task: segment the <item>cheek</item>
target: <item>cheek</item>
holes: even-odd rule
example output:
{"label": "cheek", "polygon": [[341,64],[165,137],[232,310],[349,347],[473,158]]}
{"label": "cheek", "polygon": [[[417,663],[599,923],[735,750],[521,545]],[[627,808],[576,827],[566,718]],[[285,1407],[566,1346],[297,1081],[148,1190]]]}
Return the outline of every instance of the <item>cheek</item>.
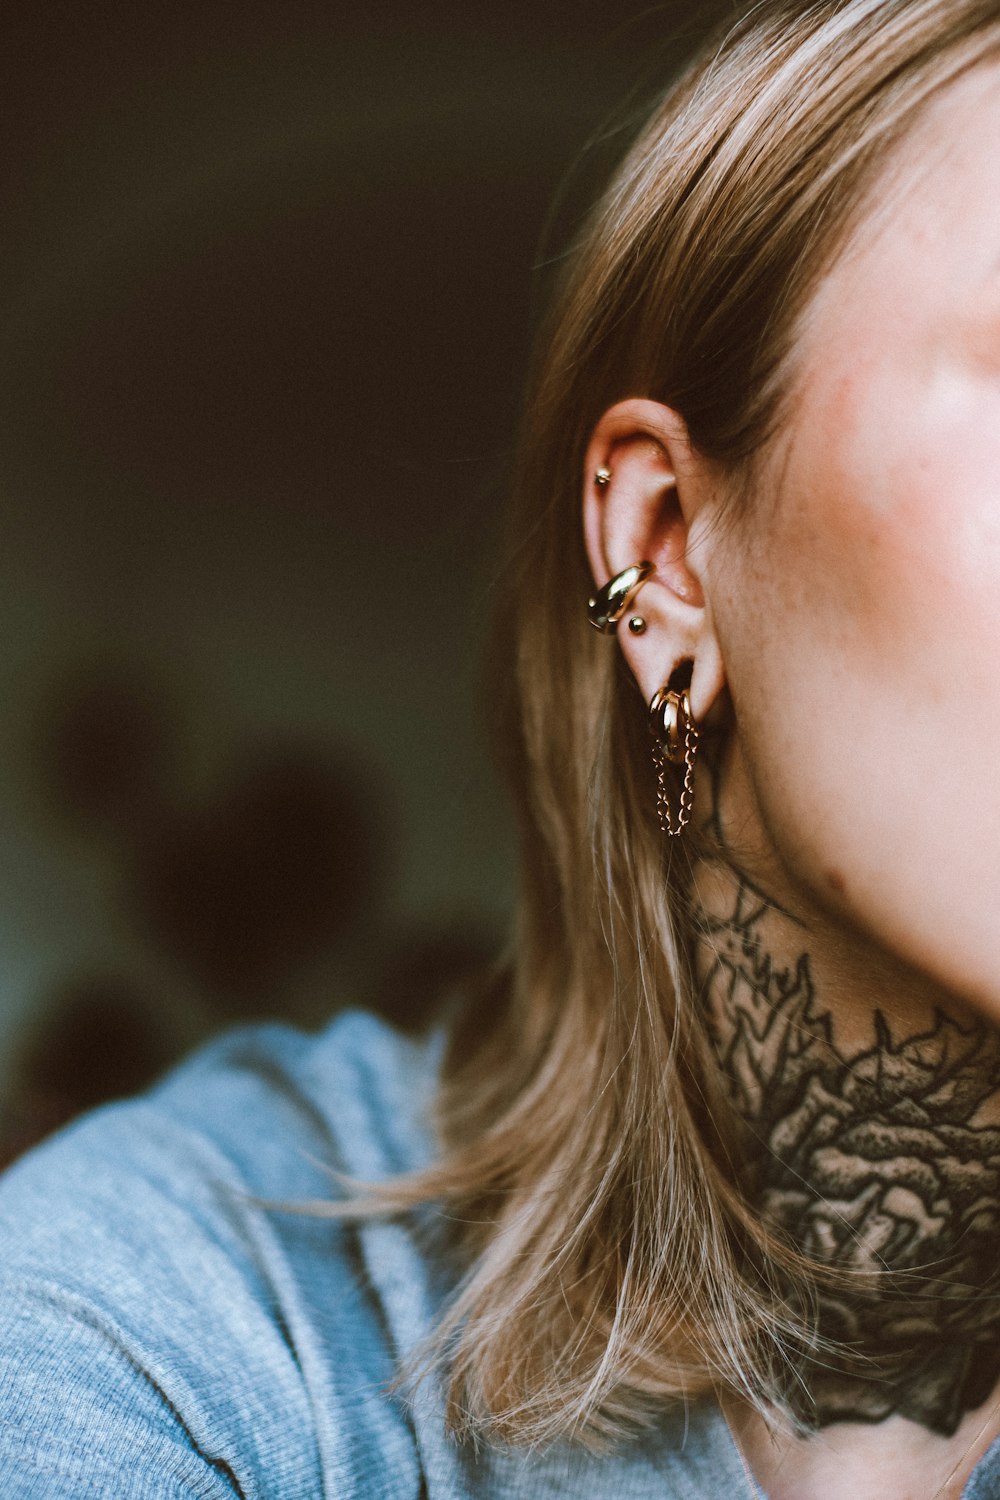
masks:
{"label": "cheek", "polygon": [[923,449],[904,441],[892,448],[884,432],[877,457],[855,446],[841,463],[809,466],[822,479],[793,490],[765,550],[746,562],[740,583],[729,591],[720,625],[742,750],[762,847],[772,850],[790,885],[788,895],[855,926],[897,956],[1000,1015],[1000,587],[1000,455],[994,468],[988,451],[943,430]]}

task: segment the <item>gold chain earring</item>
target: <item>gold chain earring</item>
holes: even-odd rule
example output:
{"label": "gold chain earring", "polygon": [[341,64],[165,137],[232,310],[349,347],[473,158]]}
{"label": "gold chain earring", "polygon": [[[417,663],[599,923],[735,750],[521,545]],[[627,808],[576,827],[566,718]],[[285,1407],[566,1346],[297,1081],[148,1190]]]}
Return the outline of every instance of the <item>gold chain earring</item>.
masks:
{"label": "gold chain earring", "polygon": [[[653,754],[657,772],[657,811],[662,830],[667,836],[677,837],[690,821],[694,791],[694,769],[699,737],[699,731],[693,717],[688,690],[675,691],[667,684],[654,695],[649,707],[649,726],[653,739]],[[676,818],[673,814],[671,802],[671,765],[684,765],[684,771]]]}

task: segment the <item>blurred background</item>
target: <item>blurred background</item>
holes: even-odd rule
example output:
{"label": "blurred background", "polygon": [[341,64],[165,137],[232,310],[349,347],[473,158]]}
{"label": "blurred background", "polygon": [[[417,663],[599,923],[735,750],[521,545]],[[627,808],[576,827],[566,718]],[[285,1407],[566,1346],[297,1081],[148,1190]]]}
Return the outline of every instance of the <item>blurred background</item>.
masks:
{"label": "blurred background", "polygon": [[134,1089],[219,1025],[270,1016],[315,1026],[345,1003],[369,1003],[413,1027],[501,941],[513,892],[512,841],[484,730],[480,656],[501,554],[503,508],[531,331],[562,248],[626,140],[634,114],[720,7],[678,2],[636,12],[594,4],[326,3],[8,4],[0,17],[0,686],[0,1085],[0,1161],[89,1103]]}

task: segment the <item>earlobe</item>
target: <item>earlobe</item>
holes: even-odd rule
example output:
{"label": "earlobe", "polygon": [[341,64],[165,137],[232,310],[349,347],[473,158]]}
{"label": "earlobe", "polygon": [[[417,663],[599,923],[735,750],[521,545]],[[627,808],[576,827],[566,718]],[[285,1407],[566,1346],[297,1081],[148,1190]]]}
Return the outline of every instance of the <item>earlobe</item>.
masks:
{"label": "earlobe", "polygon": [[721,655],[711,627],[711,615],[703,584],[705,559],[692,556],[692,521],[700,515],[708,494],[707,477],[692,454],[683,420],[671,409],[654,402],[636,399],[619,403],[606,412],[595,429],[586,456],[583,505],[585,540],[596,587],[587,611],[592,623],[606,634],[614,634],[648,704],[668,683],[678,664],[689,659],[693,664],[689,693],[691,713],[700,722],[725,684]]}

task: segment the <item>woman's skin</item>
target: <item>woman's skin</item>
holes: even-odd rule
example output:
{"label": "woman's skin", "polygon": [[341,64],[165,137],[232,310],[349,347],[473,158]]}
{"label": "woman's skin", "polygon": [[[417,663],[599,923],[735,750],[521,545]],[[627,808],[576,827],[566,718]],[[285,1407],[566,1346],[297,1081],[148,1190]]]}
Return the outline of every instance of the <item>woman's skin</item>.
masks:
{"label": "woman's skin", "polygon": [[[772,1500],[921,1500],[955,1495],[1000,1426],[1000,692],[1000,157],[1000,66],[972,72],[936,101],[884,172],[848,244],[821,283],[799,330],[789,418],[763,462],[748,506],[732,508],[725,477],[691,447],[681,417],[655,401],[625,400],[606,412],[591,437],[584,480],[585,540],[597,584],[641,557],[657,565],[635,602],[647,630],[617,638],[647,702],[681,659],[693,659],[692,711],[719,723],[721,749],[700,770],[695,816],[719,845],[696,869],[693,912],[706,1022],[745,1141],[745,1185],[762,1213],[810,1253],[853,1272],[858,1294],[828,1299],[818,1312],[819,1333],[851,1340],[863,1359],[827,1362],[801,1352],[802,1390],[783,1393],[812,1435],[767,1426],[734,1403],[729,1414],[742,1449]],[[607,488],[592,483],[599,466],[612,470]]]}

